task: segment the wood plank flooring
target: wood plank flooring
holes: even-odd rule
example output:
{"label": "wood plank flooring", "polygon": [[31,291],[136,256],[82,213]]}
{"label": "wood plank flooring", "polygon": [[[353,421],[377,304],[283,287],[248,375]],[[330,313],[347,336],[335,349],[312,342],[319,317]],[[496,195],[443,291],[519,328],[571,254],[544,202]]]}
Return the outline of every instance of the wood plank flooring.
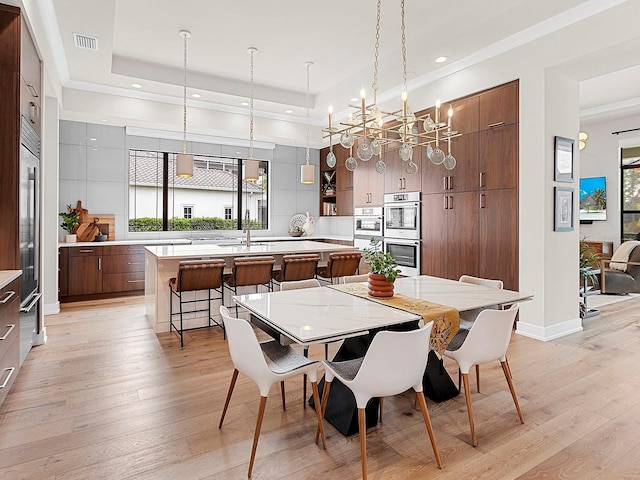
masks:
{"label": "wood plank flooring", "polygon": [[[0,479],[245,479],[259,400],[258,389],[240,374],[223,429],[217,426],[233,368],[219,328],[188,332],[183,350],[175,333],[156,335],[146,321],[142,297],[62,305],[62,314],[46,317],[48,344],[33,348],[0,412]],[[514,334],[508,356],[526,424],[520,424],[499,364],[482,366],[482,393],[475,393],[475,379],[470,378],[479,447],[471,448],[464,394],[441,404],[426,399],[444,467],[438,471],[419,410],[414,410],[412,393],[386,399],[384,422],[368,431],[368,472],[371,479],[640,479],[640,298],[602,307],[600,316],[585,320],[585,331],[546,344]],[[327,423],[327,451],[314,445],[315,411],[302,408],[302,380],[287,381],[287,411],[282,412],[279,390],[274,387],[268,401],[253,474],[253,479],[360,479],[360,449],[358,436],[344,437]],[[321,358],[324,350],[319,346],[311,349],[312,357]],[[446,362],[450,373],[456,378],[454,363]]]}

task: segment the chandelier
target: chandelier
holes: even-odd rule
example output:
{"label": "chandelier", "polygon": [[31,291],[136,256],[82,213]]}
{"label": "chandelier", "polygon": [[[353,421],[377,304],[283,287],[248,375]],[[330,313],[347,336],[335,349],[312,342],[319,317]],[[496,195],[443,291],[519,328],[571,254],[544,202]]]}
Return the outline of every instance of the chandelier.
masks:
{"label": "chandelier", "polygon": [[[426,148],[426,155],[436,165],[442,165],[450,171],[456,167],[456,159],[451,153],[451,139],[462,135],[452,128],[453,109],[449,105],[446,121],[442,120],[440,99],[436,100],[434,117],[429,113],[417,117],[412,111],[408,104],[405,25],[405,0],[401,0],[401,36],[403,71],[403,91],[401,97],[402,105],[399,110],[390,112],[379,109],[377,102],[380,25],[381,0],[377,0],[377,9],[374,66],[374,74],[372,86],[374,103],[367,105],[364,87],[360,92],[360,105],[348,104],[351,111],[344,122],[334,125],[332,107],[329,107],[328,127],[322,130],[328,134],[330,150],[326,158],[327,165],[333,168],[336,164],[336,158],[333,152],[333,136],[338,135],[342,146],[351,152],[345,162],[347,170],[354,171],[359,163],[353,154],[353,147],[358,143],[355,154],[361,161],[366,162],[377,156],[375,168],[378,173],[385,173],[386,165],[382,157],[383,146],[395,144],[400,146],[398,152],[401,159],[405,164],[404,169],[409,174],[417,174],[418,166],[413,160],[414,148]],[[447,148],[447,153],[443,152],[442,147]]]}

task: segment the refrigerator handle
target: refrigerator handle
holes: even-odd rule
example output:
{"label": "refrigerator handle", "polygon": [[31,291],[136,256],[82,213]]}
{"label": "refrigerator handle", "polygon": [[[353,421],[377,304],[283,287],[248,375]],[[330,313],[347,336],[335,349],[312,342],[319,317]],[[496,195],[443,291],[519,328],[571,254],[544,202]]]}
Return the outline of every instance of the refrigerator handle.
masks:
{"label": "refrigerator handle", "polygon": [[42,293],[38,293],[38,294],[33,295],[31,301],[28,305],[25,306],[20,308],[20,312],[23,313],[29,313],[34,306],[35,306],[42,295]]}

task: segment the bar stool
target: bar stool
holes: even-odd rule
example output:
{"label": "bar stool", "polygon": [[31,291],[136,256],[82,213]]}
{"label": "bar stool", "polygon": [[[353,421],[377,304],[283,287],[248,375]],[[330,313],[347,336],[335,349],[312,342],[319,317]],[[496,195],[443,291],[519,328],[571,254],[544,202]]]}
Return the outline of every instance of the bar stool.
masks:
{"label": "bar stool", "polygon": [[[252,256],[248,257],[240,257],[234,258],[232,265],[232,273],[225,275],[223,285],[237,295],[237,287],[246,286],[255,286],[257,291],[257,287],[260,285],[267,287],[269,291],[273,291],[272,277],[275,260],[274,256]],[[235,307],[236,313],[236,318],[238,315],[238,307],[236,303]]]}
{"label": "bar stool", "polygon": [[[223,329],[224,339],[226,335],[223,324],[212,318],[210,305],[212,300],[220,300],[224,306],[223,293],[223,273],[226,263],[224,259],[212,259],[208,260],[180,261],[177,276],[169,279],[170,295],[170,329],[175,329],[179,336],[181,347],[184,346],[183,331],[206,327],[197,327],[185,329],[183,325],[183,317],[185,313],[208,312],[208,327],[212,326],[211,321]],[[196,304],[196,310],[183,311],[183,305],[207,301],[207,308],[198,309]],[[206,299],[198,299],[195,292],[207,289],[208,295]],[[179,299],[179,312],[173,313],[173,295]],[[183,300],[183,292],[194,292],[194,300]],[[174,323],[174,315],[180,315],[179,329]],[[221,295],[215,298],[210,295],[213,289]]]}
{"label": "bar stool", "polygon": [[348,252],[334,252],[329,254],[328,259],[327,266],[318,268],[317,271],[317,275],[322,280],[326,282],[334,283],[334,279],[338,279],[338,283],[340,277],[351,276],[355,274],[359,269],[359,265],[362,255],[360,251],[350,251]]}
{"label": "bar stool", "polygon": [[318,254],[289,254],[282,257],[281,269],[273,273],[273,279],[278,283],[303,280],[314,279],[320,257]]}

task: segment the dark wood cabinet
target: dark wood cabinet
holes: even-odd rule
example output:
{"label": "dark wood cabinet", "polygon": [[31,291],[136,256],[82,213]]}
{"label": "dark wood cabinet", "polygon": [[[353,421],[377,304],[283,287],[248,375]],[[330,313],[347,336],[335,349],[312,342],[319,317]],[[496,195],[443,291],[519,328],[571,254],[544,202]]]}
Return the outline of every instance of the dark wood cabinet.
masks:
{"label": "dark wood cabinet", "polygon": [[478,178],[480,189],[484,190],[488,189],[517,188],[518,184],[518,124],[500,126],[479,132],[479,141],[478,168],[479,174]]}
{"label": "dark wood cabinet", "polygon": [[0,404],[2,404],[18,374],[20,363],[20,319],[19,315],[20,295],[20,278],[18,277],[0,290],[0,387]]}
{"label": "dark wood cabinet", "polygon": [[106,245],[96,246],[60,247],[59,288],[60,298],[64,300],[78,300],[84,297],[91,298],[127,293],[140,293],[144,290],[145,258],[143,245]]}
{"label": "dark wood cabinet", "polygon": [[[442,165],[435,165],[427,157],[422,163],[422,193],[458,192],[477,190],[479,186],[478,163],[478,132],[472,132],[451,140],[451,153],[456,159],[456,167],[452,170],[448,170]],[[448,142],[445,147],[444,153],[448,153]]]}
{"label": "dark wood cabinet", "polygon": [[518,189],[503,189],[479,193],[480,212],[479,233],[480,244],[479,265],[479,276],[492,279],[499,279],[503,281],[505,289],[517,290],[519,283],[519,260],[517,247],[519,243],[518,224]]}
{"label": "dark wood cabinet", "polygon": [[353,173],[354,178],[353,183],[353,201],[355,207],[372,206],[382,206],[383,202],[385,178],[387,174],[381,174],[376,171],[375,166],[379,157],[375,156],[367,162],[359,160],[357,168]]}
{"label": "dark wood cabinet", "polygon": [[86,295],[102,293],[102,272],[101,267],[102,257],[98,253],[87,256],[69,256],[68,295]]}
{"label": "dark wood cabinet", "polygon": [[461,192],[463,193],[430,194],[422,196],[422,227],[421,273],[456,280],[463,274],[478,276],[478,254],[479,250],[478,239],[478,210],[479,206],[476,192]]}
{"label": "dark wood cabinet", "polygon": [[519,122],[519,111],[518,102],[519,98],[518,83],[519,82],[515,81],[483,92],[478,95],[479,101],[479,130],[483,130],[493,128],[504,125],[508,125]]}
{"label": "dark wood cabinet", "polygon": [[418,167],[415,174],[408,173],[407,168],[409,161],[404,161],[400,158],[399,151],[399,145],[395,145],[395,148],[389,148],[385,151],[384,158],[387,168],[384,178],[384,193],[410,192],[415,191],[421,191],[421,184],[422,156],[424,149],[423,147],[414,147],[412,160]]}

